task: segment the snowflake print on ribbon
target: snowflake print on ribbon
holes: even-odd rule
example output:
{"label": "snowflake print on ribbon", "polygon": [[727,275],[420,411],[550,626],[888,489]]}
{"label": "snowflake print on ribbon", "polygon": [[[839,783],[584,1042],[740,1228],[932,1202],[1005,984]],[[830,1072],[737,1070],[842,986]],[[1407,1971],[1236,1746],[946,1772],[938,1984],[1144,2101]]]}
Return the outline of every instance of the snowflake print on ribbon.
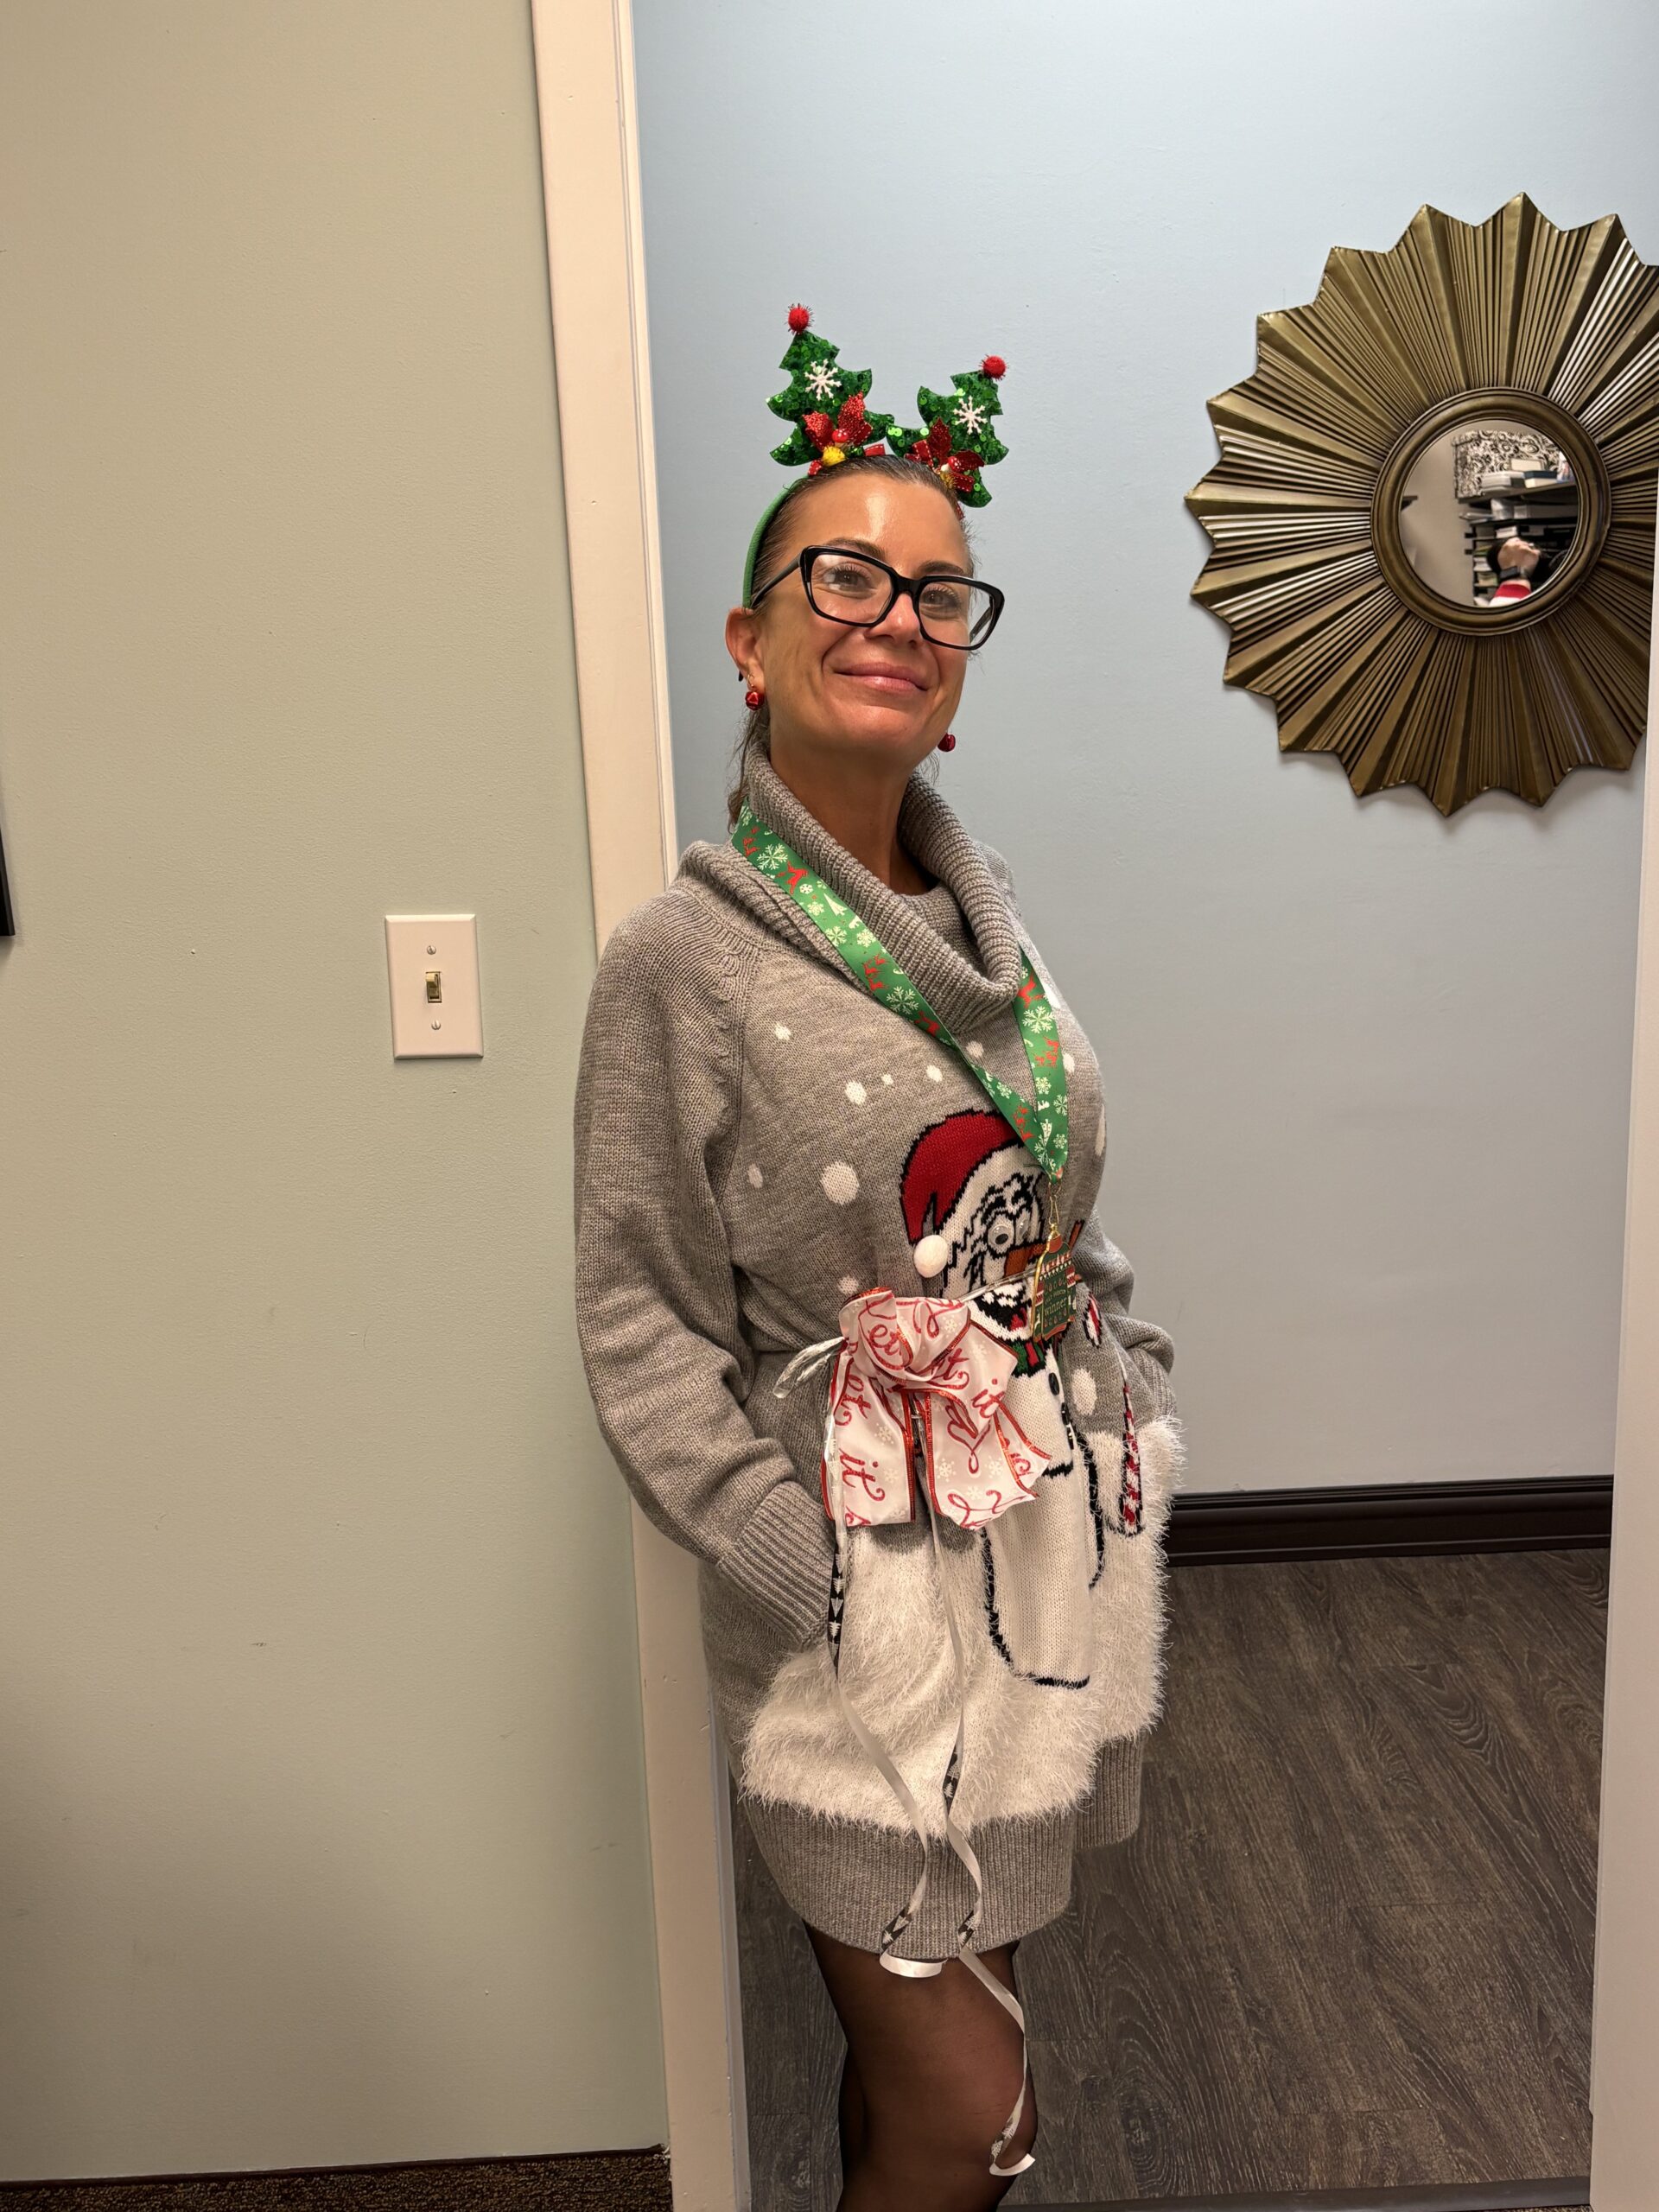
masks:
{"label": "snowflake print on ribbon", "polygon": [[[1022,975],[1012,1007],[1034,1084],[1033,1100],[982,1065],[982,1057],[957,1042],[922,993],[874,934],[784,841],[760,822],[745,801],[732,832],[730,842],[813,919],[872,997],[963,1054],[968,1065],[1058,1190],[1069,1155],[1068,1091],[1055,1016],[1028,950],[1022,947]],[[846,948],[849,938],[864,957],[849,958]]]}

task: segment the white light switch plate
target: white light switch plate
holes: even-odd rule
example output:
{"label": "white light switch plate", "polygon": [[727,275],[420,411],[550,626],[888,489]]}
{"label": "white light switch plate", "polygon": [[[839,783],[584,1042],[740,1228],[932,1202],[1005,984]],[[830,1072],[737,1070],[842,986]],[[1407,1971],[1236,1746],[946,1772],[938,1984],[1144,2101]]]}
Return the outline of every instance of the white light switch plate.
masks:
{"label": "white light switch plate", "polygon": [[429,917],[386,916],[385,920],[394,1057],[482,1057],[483,1045],[475,915],[453,914]]}

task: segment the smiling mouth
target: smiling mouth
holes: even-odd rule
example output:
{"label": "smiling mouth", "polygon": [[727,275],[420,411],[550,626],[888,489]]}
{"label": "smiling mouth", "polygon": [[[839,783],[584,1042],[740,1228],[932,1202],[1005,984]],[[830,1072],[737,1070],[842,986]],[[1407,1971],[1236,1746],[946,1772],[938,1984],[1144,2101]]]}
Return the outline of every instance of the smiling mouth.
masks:
{"label": "smiling mouth", "polygon": [[844,670],[833,671],[847,679],[897,692],[919,691],[923,687],[901,671],[887,669]]}

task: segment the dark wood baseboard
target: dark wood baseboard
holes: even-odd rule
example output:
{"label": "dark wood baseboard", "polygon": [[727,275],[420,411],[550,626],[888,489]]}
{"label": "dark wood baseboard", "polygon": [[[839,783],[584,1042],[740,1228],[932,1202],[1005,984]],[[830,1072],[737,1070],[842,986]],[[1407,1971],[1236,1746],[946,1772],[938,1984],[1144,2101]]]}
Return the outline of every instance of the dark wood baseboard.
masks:
{"label": "dark wood baseboard", "polygon": [[1306,2190],[1281,2193],[1211,2194],[1198,2197],[1144,2197],[1064,2207],[1032,2206],[1026,2212],[1534,2212],[1534,2208],[1589,2208],[1589,2177],[1579,2176],[1548,2180],[1514,2181],[1485,2184],[1411,2185],[1370,2190]]}
{"label": "dark wood baseboard", "polygon": [[1610,1475],[1198,1493],[1177,1492],[1168,1523],[1166,1549],[1173,1565],[1373,1555],[1605,1548],[1611,1540],[1613,1478]]}
{"label": "dark wood baseboard", "polygon": [[[419,2162],[408,2165],[285,2170],[209,2176],[137,2177],[84,2183],[0,2183],[0,2189],[29,2193],[10,2201],[68,2209],[79,2199],[113,2206],[119,2199],[105,2193],[124,2188],[168,2194],[177,2189],[181,2206],[209,2201],[198,2194],[201,2184],[217,2185],[214,2204],[326,2207],[428,2204],[442,2212],[466,2207],[504,2208],[510,2204],[596,2206],[603,2202],[668,2206],[666,2160],[658,2153],[580,2154],[565,2158]],[[1356,2190],[1319,2190],[1133,2198],[1084,2205],[1027,2207],[1027,2212],[1539,2212],[1539,2208],[1589,2208],[1589,2178],[1580,2175],[1552,2180],[1449,2185],[1421,2185]],[[626,2173],[635,2160],[653,2169],[639,2195],[604,2196],[581,2187],[567,2199],[560,2180],[610,2166]],[[412,2181],[443,2178],[442,2194],[383,2196],[382,2188],[406,2175]]]}
{"label": "dark wood baseboard", "polygon": [[511,2208],[536,2207],[538,2212],[671,2212],[670,2168],[664,2147],[638,2150],[393,2162],[323,2167],[137,2175],[57,2182],[0,2182],[0,2204],[10,2212],[121,2212],[122,2207],[168,2208],[168,2212],[506,2212]]}

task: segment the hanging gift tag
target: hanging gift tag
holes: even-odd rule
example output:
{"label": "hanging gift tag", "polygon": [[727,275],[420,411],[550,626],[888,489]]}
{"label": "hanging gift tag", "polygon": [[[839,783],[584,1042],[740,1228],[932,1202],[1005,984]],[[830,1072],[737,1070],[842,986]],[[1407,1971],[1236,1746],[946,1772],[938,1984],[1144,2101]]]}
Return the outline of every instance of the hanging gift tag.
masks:
{"label": "hanging gift tag", "polygon": [[1058,1229],[1050,1232],[1049,1238],[1032,1272],[1029,1296],[1029,1334],[1033,1342],[1041,1344],[1064,1334],[1074,1316],[1074,1287],[1077,1278]]}

